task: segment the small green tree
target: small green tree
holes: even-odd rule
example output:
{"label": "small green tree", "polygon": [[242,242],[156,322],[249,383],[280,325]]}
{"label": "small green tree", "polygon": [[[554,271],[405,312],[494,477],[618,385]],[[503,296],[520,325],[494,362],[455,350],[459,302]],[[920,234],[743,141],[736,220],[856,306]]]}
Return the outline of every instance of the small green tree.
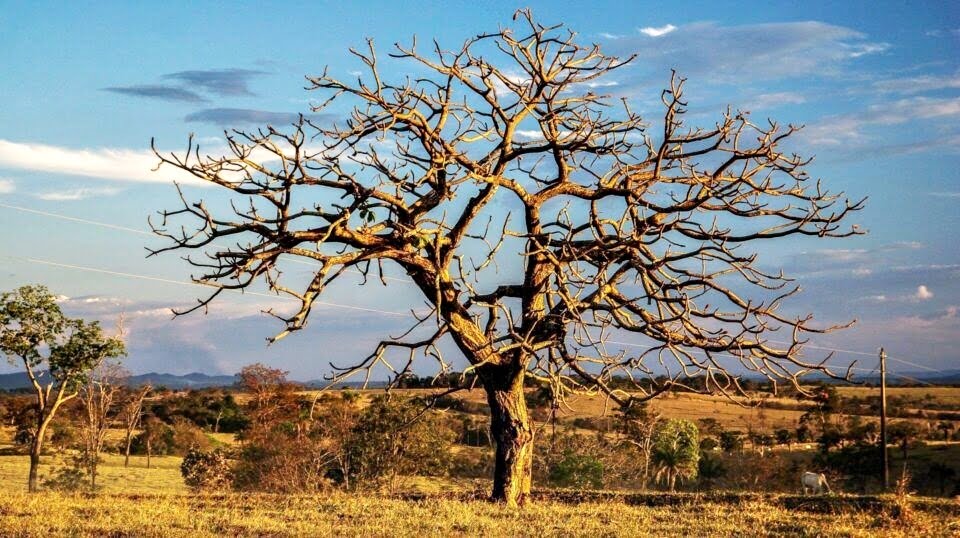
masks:
{"label": "small green tree", "polygon": [[658,480],[664,481],[668,486],[670,491],[674,491],[677,479],[692,478],[697,477],[698,463],[700,458],[699,445],[699,432],[695,424],[687,420],[679,419],[670,419],[660,424],[655,431],[653,439],[654,446],[653,453],[653,460],[658,469],[656,476]]}
{"label": "small green tree", "polygon": [[5,355],[10,363],[22,365],[32,386],[36,399],[36,419],[31,430],[28,487],[31,492],[37,491],[40,457],[45,436],[56,413],[64,403],[76,397],[90,372],[104,360],[125,355],[125,346],[120,338],[106,337],[97,321],[72,320],[63,315],[54,296],[44,286],[24,286],[0,296],[0,352]]}

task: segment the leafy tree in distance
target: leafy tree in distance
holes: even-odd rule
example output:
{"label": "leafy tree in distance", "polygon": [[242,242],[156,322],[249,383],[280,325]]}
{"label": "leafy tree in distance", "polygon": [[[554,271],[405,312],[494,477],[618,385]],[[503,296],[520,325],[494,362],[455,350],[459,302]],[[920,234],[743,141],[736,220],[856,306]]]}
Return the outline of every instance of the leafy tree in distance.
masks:
{"label": "leafy tree in distance", "polygon": [[[196,248],[202,255],[187,258],[203,271],[195,279],[216,289],[189,311],[202,310],[223,292],[262,284],[301,301],[295,313],[274,313],[286,326],[273,340],[303,328],[327,288],[344,278],[406,275],[432,310],[416,314],[419,330],[402,340],[386,339],[358,363],[338,367],[330,385],[402,355],[436,362],[444,372],[454,366],[439,350],[441,342],[452,342],[487,394],[495,452],[492,500],[521,505],[530,492],[534,431],[524,397],[525,377],[534,376],[549,384],[556,399],[575,392],[598,391],[625,407],[654,397],[698,373],[705,379],[703,390],[743,391],[740,379],[728,370],[733,365],[798,388],[798,371],[830,372],[825,362],[802,360],[800,353],[807,334],[833,329],[813,324],[811,315],[787,316],[778,307],[797,290],[783,274],[767,274],[756,264],[755,245],[791,236],[837,237],[859,233],[841,223],[862,206],[807,180],[807,160],[780,148],[797,127],[752,122],[747,113],[727,111],[707,130],[685,126],[684,80],[674,77],[662,95],[664,123],[654,131],[625,101],[596,93],[593,86],[635,59],[605,56],[597,46],[581,46],[575,33],[536,22],[529,11],[518,11],[519,26],[481,34],[452,50],[398,46],[391,56],[419,74],[391,82],[371,41],[365,51],[351,50],[367,70],[351,82],[328,73],[308,78],[310,89],[322,94],[314,111],[343,119],[325,123],[303,116],[285,131],[269,126],[253,132],[228,131],[226,156],[204,154],[192,139],[184,155],[156,153],[161,162],[232,193],[232,204],[191,203],[181,191],[182,206],[162,212],[152,229],[172,243],[151,253]],[[631,358],[605,346],[606,336],[633,335],[650,347]],[[317,265],[309,279],[299,283],[278,269],[284,259],[301,259]],[[651,382],[652,366],[675,360],[674,376]],[[786,344],[763,337],[772,330],[793,336]]]}
{"label": "leafy tree in distance", "polygon": [[0,294],[0,350],[12,365],[20,363],[29,379],[36,398],[36,419],[31,431],[28,489],[32,492],[37,490],[38,471],[43,444],[48,427],[62,405],[76,397],[91,371],[105,360],[125,355],[125,345],[121,339],[106,336],[98,323],[64,317],[54,297],[44,286],[23,286],[14,291]]}
{"label": "leafy tree in distance", "polygon": [[696,478],[698,470],[698,463],[700,459],[699,442],[699,433],[695,424],[687,420],[681,419],[671,419],[660,423],[654,433],[653,463],[658,467],[657,478],[665,481],[671,492],[675,490],[677,479]]}

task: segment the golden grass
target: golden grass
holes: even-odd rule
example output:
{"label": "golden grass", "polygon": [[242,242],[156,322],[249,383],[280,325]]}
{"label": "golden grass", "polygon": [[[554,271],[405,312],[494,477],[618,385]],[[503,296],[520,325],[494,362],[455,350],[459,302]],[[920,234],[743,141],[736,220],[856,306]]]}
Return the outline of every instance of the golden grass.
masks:
{"label": "golden grass", "polygon": [[[394,496],[332,492],[320,495],[227,494],[218,496],[191,494],[184,486],[179,473],[180,457],[154,457],[154,469],[145,469],[145,457],[131,457],[131,466],[124,469],[122,456],[106,455],[100,470],[100,490],[95,494],[70,494],[47,491],[32,495],[25,492],[27,456],[0,456],[0,536],[230,536],[540,536],[755,536],[809,535],[814,536],[946,536],[960,534],[959,508],[949,511],[914,510],[908,522],[895,522],[882,510],[858,510],[831,506],[823,513],[821,500],[801,501],[801,507],[785,508],[776,496],[738,496],[655,495],[658,506],[638,506],[617,498],[604,502],[602,497],[587,495],[580,502],[560,501],[555,493],[520,510],[511,510],[479,500],[469,500],[468,492],[486,492],[489,481],[442,480],[420,477],[404,478],[395,487],[406,494],[419,494],[420,500],[405,500]],[[40,470],[46,476],[64,461],[59,457],[47,456]]]}
{"label": "golden grass", "polygon": [[566,536],[777,536],[792,535],[825,536],[948,536],[960,530],[956,517],[928,512],[914,512],[909,523],[896,523],[882,514],[856,511],[814,514],[804,510],[782,508],[761,499],[726,502],[690,499],[673,506],[633,506],[620,502],[594,502],[568,503],[541,501],[516,511],[482,501],[435,497],[414,501],[374,495],[333,493],[313,496],[238,495],[144,495],[104,494],[89,496],[47,492],[33,495],[18,493],[0,497],[0,528],[8,536],[188,536],[195,538],[210,536]]}
{"label": "golden grass", "polygon": [[[104,461],[99,467],[98,487],[105,493],[145,494],[158,493],[180,493],[188,491],[180,474],[181,457],[168,456],[151,458],[151,469],[146,469],[146,456],[131,456],[130,467],[124,468],[122,456],[103,454]],[[29,467],[29,459],[26,455],[0,456],[0,496],[26,491],[26,484]],[[50,476],[59,468],[67,465],[67,457],[60,455],[49,455],[42,458],[39,473],[42,481]]]}

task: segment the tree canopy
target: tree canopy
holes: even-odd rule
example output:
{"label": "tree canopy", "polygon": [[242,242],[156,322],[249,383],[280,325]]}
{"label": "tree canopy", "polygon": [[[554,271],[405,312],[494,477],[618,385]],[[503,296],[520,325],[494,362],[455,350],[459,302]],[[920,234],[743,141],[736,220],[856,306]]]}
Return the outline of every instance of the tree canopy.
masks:
{"label": "tree canopy", "polygon": [[[304,327],[319,296],[352,271],[388,284],[387,276],[409,278],[429,304],[430,312],[414,312],[415,326],[404,339],[387,338],[357,364],[337,365],[331,383],[384,365],[401,379],[422,358],[434,362],[442,374],[454,368],[438,344],[448,337],[487,392],[498,450],[494,497],[516,503],[528,489],[533,434],[522,396],[524,376],[548,384],[558,400],[571,393],[602,393],[624,407],[650,398],[692,376],[704,376],[706,390],[739,391],[738,373],[751,372],[799,387],[796,376],[813,369],[835,375],[824,361],[804,359],[800,351],[808,335],[836,328],[814,324],[811,316],[782,314],[781,305],[799,289],[781,272],[765,272],[756,261],[760,244],[791,236],[840,237],[860,232],[842,222],[860,206],[810,180],[805,169],[809,160],[781,148],[798,127],[754,121],[747,112],[726,110],[710,128],[688,127],[682,77],[673,76],[661,96],[661,119],[652,124],[635,110],[629,95],[616,97],[595,92],[611,76],[637,60],[604,55],[597,45],[582,45],[572,31],[536,22],[529,11],[518,11],[516,27],[479,34],[453,49],[398,45],[390,56],[416,75],[389,81],[371,39],[364,50],[350,49],[367,70],[351,82],[326,71],[306,80],[321,99],[313,112],[290,127],[226,132],[228,151],[220,156],[203,153],[192,138],[185,154],[157,154],[161,161],[234,195],[229,209],[186,200],[151,224],[170,244],[154,251],[197,250],[188,260],[202,272],[195,279],[216,289],[190,310],[203,309],[224,291],[261,285],[300,301],[293,313],[272,312],[285,326],[273,341]],[[280,271],[285,258],[317,264],[308,282],[300,282]],[[641,352],[620,350],[613,339],[633,336]],[[666,374],[663,383],[650,384],[649,378]]]}

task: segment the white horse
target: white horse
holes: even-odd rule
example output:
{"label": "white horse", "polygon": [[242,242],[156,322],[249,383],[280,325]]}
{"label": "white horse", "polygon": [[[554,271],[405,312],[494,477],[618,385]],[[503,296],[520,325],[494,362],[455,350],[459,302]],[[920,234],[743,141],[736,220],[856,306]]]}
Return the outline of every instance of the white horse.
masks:
{"label": "white horse", "polygon": [[824,473],[804,472],[801,478],[801,483],[804,495],[808,493],[808,491],[818,495],[831,492]]}

